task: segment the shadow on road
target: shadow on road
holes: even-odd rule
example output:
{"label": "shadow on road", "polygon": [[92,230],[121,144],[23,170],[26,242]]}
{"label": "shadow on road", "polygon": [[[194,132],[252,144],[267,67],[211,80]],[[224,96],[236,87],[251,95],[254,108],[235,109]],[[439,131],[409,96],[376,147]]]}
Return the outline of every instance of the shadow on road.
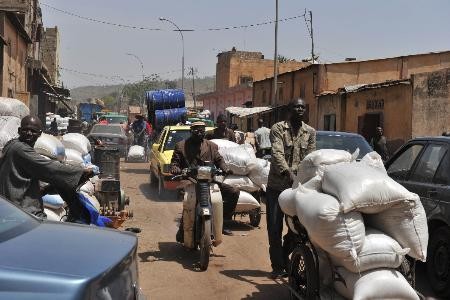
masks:
{"label": "shadow on road", "polygon": [[158,191],[156,186],[154,186],[149,183],[144,183],[139,185],[139,189],[146,199],[156,202],[179,202],[177,191],[167,190],[164,191],[161,197],[158,195]]}
{"label": "shadow on road", "polygon": [[[231,278],[251,284],[259,290],[240,299],[256,299],[260,300],[265,299],[288,299],[289,295],[289,291],[287,287],[282,282],[269,279],[269,273],[264,271],[258,270],[224,270],[219,272]],[[262,278],[266,283],[260,283]],[[258,280],[258,282],[251,279],[254,278]]]}
{"label": "shadow on road", "polygon": [[127,169],[122,169],[121,171],[126,173],[133,174],[149,174],[149,169],[145,168],[125,168]]}
{"label": "shadow on road", "polygon": [[237,219],[237,220],[228,221],[224,221],[224,226],[228,229],[232,230],[233,231],[249,231],[254,229],[256,228],[252,226],[244,220]]}
{"label": "shadow on road", "polygon": [[[139,259],[140,257],[142,263],[151,262],[163,261],[176,262],[183,266],[183,268],[189,270],[197,272],[201,270],[198,269],[198,264],[199,252],[196,250],[189,250],[178,243],[174,242],[158,242],[159,250],[146,252],[138,253]],[[225,256],[212,254],[211,257],[223,257]]]}

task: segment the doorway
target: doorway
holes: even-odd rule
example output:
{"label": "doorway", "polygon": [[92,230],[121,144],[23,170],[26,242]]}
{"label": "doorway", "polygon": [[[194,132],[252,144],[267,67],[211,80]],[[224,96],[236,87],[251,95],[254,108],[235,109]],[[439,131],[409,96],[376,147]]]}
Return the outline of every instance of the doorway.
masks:
{"label": "doorway", "polygon": [[361,116],[358,117],[358,133],[365,137],[365,138],[369,143],[371,138],[375,136],[377,127],[383,127],[383,114],[381,113],[366,113],[365,115]]}

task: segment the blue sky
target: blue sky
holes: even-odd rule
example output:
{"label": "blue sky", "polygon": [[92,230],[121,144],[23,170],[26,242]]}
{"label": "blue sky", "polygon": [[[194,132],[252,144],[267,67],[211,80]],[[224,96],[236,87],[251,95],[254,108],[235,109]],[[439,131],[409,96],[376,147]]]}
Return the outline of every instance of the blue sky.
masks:
{"label": "blue sky", "polygon": [[[255,26],[242,29],[211,31],[206,29],[255,24],[275,20],[275,0],[229,0],[225,1],[207,0],[166,0],[162,1],[144,0],[40,0],[45,28],[58,26],[61,37],[61,72],[64,85],[70,88],[86,85],[118,84],[123,81],[134,82],[143,77],[138,59],[125,54],[131,53],[139,57],[143,64],[145,75],[156,73],[165,79],[181,78],[182,43],[179,34],[170,23],[158,21],[159,16],[169,19],[183,29],[194,29],[194,32],[184,32],[185,66],[197,68],[199,77],[215,74],[216,54],[230,49],[234,46],[239,50],[260,51],[268,58],[273,58],[274,48],[274,24]],[[301,16],[306,9],[313,12],[315,51],[319,56],[319,62],[337,62],[349,57],[368,59],[450,50],[450,0],[419,0],[367,1],[361,0],[317,1],[279,0],[279,19]],[[278,53],[287,57],[300,60],[310,56],[311,42],[303,17],[279,23]],[[133,29],[88,21],[53,9],[48,6],[84,17],[117,24],[162,29],[158,31]]]}

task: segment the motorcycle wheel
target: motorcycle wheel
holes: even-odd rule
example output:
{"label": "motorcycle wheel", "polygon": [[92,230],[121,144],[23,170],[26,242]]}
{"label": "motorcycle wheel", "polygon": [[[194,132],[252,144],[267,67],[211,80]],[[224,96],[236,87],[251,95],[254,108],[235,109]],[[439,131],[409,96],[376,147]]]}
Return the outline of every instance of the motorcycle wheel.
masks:
{"label": "motorcycle wheel", "polygon": [[[319,285],[318,276],[318,266],[311,248],[303,244],[299,244],[294,250],[291,256],[289,264],[289,285],[299,296],[305,299],[316,299],[318,294]],[[290,295],[290,299],[297,299],[297,295],[291,292]]]}
{"label": "motorcycle wheel", "polygon": [[200,268],[202,271],[207,270],[209,264],[211,241],[211,220],[209,219],[204,219],[202,222],[202,233],[199,246],[200,248]]}
{"label": "motorcycle wheel", "polygon": [[256,227],[258,227],[260,223],[261,217],[261,209],[259,208],[257,208],[249,212],[249,217],[251,226]]}

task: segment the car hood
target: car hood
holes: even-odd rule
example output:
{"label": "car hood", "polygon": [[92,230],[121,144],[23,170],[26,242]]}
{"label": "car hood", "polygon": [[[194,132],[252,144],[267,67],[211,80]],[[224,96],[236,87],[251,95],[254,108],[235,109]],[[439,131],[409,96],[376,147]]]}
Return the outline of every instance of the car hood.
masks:
{"label": "car hood", "polygon": [[7,269],[20,273],[21,271],[54,274],[59,274],[63,276],[82,278],[93,278],[98,276],[121,263],[123,259],[134,256],[137,246],[137,238],[134,234],[122,232],[115,230],[75,224],[55,222],[44,222],[35,228],[11,239],[0,243],[0,271]]}

